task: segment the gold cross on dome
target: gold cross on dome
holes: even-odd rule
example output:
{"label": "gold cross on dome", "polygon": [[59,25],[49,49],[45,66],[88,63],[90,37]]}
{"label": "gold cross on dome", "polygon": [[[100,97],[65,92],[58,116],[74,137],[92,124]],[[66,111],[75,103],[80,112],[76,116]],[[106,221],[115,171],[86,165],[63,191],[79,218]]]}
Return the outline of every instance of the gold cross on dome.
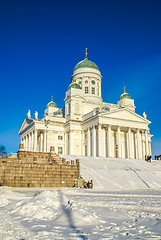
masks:
{"label": "gold cross on dome", "polygon": [[124,93],[126,93],[125,87],[126,88],[124,85]]}
{"label": "gold cross on dome", "polygon": [[85,58],[89,58],[86,56],[88,55],[87,50],[87,48],[85,48]]}

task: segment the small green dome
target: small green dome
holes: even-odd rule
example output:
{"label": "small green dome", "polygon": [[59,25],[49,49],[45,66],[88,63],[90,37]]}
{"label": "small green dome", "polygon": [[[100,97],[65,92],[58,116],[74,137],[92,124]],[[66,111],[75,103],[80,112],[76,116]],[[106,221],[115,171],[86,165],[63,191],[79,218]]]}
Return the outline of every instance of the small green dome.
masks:
{"label": "small green dome", "polygon": [[88,60],[87,56],[83,61],[80,62],[75,66],[74,71],[80,68],[93,68],[99,70],[98,66],[92,61]]}
{"label": "small green dome", "polygon": [[120,96],[120,100],[125,98],[130,99],[131,99],[131,96],[127,93],[126,92],[124,93]]}
{"label": "small green dome", "polygon": [[81,89],[80,85],[77,83],[71,83],[68,88],[68,90],[71,88]]}
{"label": "small green dome", "polygon": [[50,101],[47,105],[47,109],[49,107],[53,107],[57,108],[57,107],[56,103],[53,102],[53,98],[52,96],[51,103]]}

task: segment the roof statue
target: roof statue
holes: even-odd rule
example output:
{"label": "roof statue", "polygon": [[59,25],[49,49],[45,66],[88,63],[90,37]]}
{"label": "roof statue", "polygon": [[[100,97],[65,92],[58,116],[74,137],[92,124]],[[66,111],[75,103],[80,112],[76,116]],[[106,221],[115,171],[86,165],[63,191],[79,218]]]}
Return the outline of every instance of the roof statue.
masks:
{"label": "roof statue", "polygon": [[27,116],[30,120],[31,118],[31,113],[29,109],[28,111]]}
{"label": "roof statue", "polygon": [[39,112],[35,111],[35,119],[38,120],[38,113]]}
{"label": "roof statue", "polygon": [[147,115],[144,111],[143,116],[146,120],[147,119]]}

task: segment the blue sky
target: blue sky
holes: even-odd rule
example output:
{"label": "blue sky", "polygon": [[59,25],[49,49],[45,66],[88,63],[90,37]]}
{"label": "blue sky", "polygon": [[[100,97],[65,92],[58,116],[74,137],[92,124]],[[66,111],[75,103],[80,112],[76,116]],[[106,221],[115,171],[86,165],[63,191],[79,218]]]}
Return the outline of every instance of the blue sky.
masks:
{"label": "blue sky", "polygon": [[151,133],[154,134],[152,146],[153,154],[161,154],[161,50],[161,0],[133,0],[79,1],[50,1],[46,0],[42,1],[27,0],[19,1],[9,1],[5,0],[0,2],[0,20],[1,24],[0,47],[0,72],[1,88],[0,101],[1,105],[0,130],[0,143],[6,146],[7,152],[14,152],[18,151],[19,139],[18,131],[29,109],[33,117],[36,110],[39,112],[39,118],[43,117],[45,107],[50,100],[52,96],[60,109],[64,104],[65,93],[71,81],[71,76],[74,68],[77,63],[84,59],[84,50],[87,46],[89,59],[94,61],[98,65],[103,76],[102,87],[102,96],[104,101],[109,102],[116,103],[123,91],[123,87],[126,86],[126,90],[135,101],[136,108],[136,112],[141,115],[145,110],[151,123],[150,127]]}

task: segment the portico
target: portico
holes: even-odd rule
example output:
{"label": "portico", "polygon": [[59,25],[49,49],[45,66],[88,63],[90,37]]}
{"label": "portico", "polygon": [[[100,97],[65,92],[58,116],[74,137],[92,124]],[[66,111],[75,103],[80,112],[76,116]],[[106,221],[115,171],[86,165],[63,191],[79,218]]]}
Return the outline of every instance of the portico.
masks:
{"label": "portico", "polygon": [[[99,124],[101,125],[92,126],[91,130],[90,128],[89,128],[85,131],[87,136],[85,146],[87,149],[87,156],[100,157],[125,158],[129,158],[144,159],[145,155],[149,155],[152,153],[149,149],[149,145],[151,145],[150,137],[146,129],[141,129],[127,128],[119,126],[107,125]],[[90,132],[91,131],[91,134],[89,134]],[[96,149],[96,151],[93,150]]]}

